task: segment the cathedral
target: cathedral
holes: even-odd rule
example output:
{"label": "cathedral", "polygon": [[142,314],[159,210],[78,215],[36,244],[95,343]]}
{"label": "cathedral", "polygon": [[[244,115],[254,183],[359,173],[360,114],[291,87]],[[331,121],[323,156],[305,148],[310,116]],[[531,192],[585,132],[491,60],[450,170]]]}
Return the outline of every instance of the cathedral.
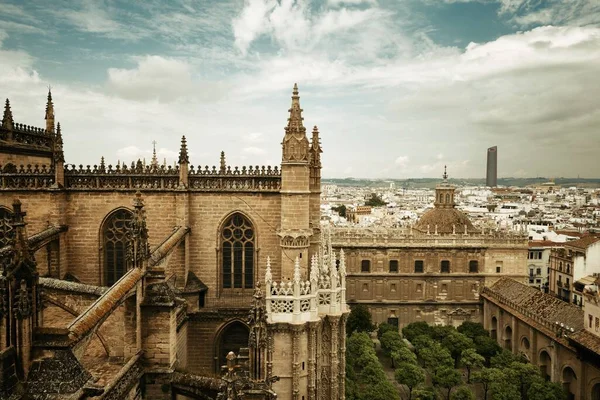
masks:
{"label": "cathedral", "polygon": [[155,156],[149,165],[138,160],[130,164],[78,166],[65,163],[61,126],[56,117],[52,95],[48,93],[44,128],[15,122],[10,102],[6,100],[0,131],[0,358],[0,398],[63,399],[295,399],[344,399],[346,294],[346,263],[343,251],[334,251],[332,233],[320,226],[321,146],[317,126],[308,140],[297,88],[295,84],[283,141],[281,166],[229,166],[222,152],[218,166],[191,165],[185,137],[182,136],[178,162],[175,167],[159,165]]}

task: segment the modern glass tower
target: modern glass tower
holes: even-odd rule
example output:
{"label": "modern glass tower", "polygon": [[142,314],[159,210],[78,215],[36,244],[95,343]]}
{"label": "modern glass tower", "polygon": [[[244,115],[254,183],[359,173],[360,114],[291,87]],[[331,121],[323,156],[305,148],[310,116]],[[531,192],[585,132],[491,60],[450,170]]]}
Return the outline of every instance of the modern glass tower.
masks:
{"label": "modern glass tower", "polygon": [[497,187],[497,146],[494,146],[487,149],[487,167],[486,182],[486,186],[491,187]]}

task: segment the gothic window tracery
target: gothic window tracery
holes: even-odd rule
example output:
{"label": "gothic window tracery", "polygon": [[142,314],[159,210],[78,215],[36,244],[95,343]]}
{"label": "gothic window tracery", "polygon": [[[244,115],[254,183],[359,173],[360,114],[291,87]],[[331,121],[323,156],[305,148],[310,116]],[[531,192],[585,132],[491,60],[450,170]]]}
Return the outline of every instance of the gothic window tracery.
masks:
{"label": "gothic window tracery", "polygon": [[227,219],[220,233],[221,247],[222,288],[227,289],[233,288],[237,289],[249,289],[254,287],[254,264],[255,242],[255,231],[250,221],[240,213],[236,213]]}
{"label": "gothic window tracery", "polygon": [[14,235],[14,231],[12,225],[12,214],[13,214],[10,210],[6,208],[0,207],[0,248],[5,246],[9,244],[11,240]]}
{"label": "gothic window tracery", "polygon": [[133,217],[133,213],[126,209],[120,209],[113,212],[105,221],[102,229],[103,251],[104,277],[104,285],[111,286],[121,278],[125,273],[127,269],[126,264],[126,256],[128,237],[131,227]]}

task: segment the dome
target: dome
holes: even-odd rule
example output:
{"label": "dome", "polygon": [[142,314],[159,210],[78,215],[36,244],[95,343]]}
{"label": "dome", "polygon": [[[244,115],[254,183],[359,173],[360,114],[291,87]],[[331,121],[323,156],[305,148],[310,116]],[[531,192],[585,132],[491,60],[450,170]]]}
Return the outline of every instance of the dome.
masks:
{"label": "dome", "polygon": [[413,228],[424,233],[428,232],[432,234],[436,232],[436,225],[438,234],[450,234],[454,233],[459,234],[465,234],[465,225],[468,233],[477,233],[478,231],[473,225],[465,214],[455,208],[444,208],[436,207],[424,213]]}

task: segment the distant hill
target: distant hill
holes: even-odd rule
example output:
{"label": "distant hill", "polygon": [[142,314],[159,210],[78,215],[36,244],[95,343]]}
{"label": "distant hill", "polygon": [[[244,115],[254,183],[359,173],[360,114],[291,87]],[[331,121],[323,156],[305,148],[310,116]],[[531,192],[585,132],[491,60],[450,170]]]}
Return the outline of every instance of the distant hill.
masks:
{"label": "distant hill", "polygon": [[[322,180],[322,184],[332,184],[340,186],[351,186],[381,188],[387,188],[393,182],[397,188],[434,188],[441,180],[437,178],[421,178],[399,179],[372,179],[350,178],[331,178]],[[558,185],[565,187],[575,186],[582,188],[600,188],[600,179],[572,178],[555,178],[554,182]],[[548,182],[549,178],[540,177],[534,178],[498,178],[498,186],[514,186],[521,187]],[[463,186],[485,186],[485,179],[462,179],[458,178],[447,180],[453,184]]]}

